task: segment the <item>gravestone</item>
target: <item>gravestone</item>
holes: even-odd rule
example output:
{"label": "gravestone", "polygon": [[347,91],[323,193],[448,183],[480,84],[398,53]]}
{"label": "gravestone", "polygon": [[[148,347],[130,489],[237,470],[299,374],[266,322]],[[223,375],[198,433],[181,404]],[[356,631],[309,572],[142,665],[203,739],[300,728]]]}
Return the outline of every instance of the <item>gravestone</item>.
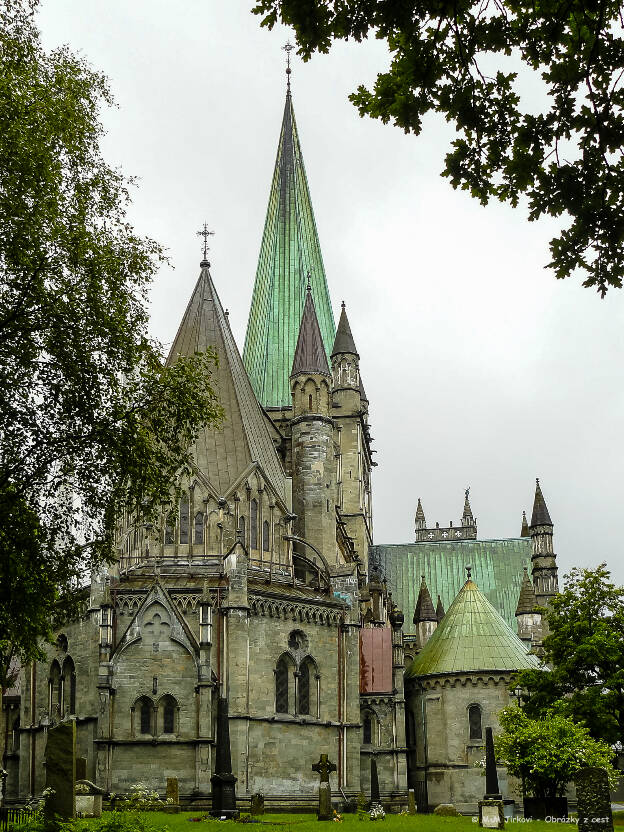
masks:
{"label": "gravestone", "polygon": [[87,758],[83,757],[76,757],[76,781],[87,779]]}
{"label": "gravestone", "polygon": [[317,818],[320,821],[327,821],[332,819],[333,815],[331,797],[331,791],[329,779],[330,773],[336,771],[336,765],[329,761],[327,754],[321,754],[318,763],[312,765],[312,770],[318,772],[320,776],[319,793],[319,804]]}
{"label": "gravestone", "polygon": [[416,808],[415,793],[414,789],[408,789],[408,812],[411,816],[416,814]]}
{"label": "gravestone", "polygon": [[611,798],[607,773],[604,769],[596,767],[587,767],[580,770],[575,776],[574,781],[576,785],[578,825],[579,832],[613,832],[613,819],[611,805]]}
{"label": "gravestone", "polygon": [[264,795],[261,793],[254,793],[251,797],[251,801],[250,814],[253,816],[257,816],[264,815]]}
{"label": "gravestone", "polygon": [[504,812],[504,806],[499,788],[492,729],[491,727],[486,727],[486,765],[485,769],[486,783],[486,792],[483,800],[479,802],[479,826],[484,828],[503,829],[505,825]]}
{"label": "gravestone", "polygon": [[375,758],[371,756],[370,767],[371,793],[371,805],[381,805],[377,764]]}
{"label": "gravestone", "polygon": [[212,805],[211,816],[220,817],[235,818],[239,815],[236,805],[236,797],[235,786],[237,779],[232,773],[229,728],[228,703],[226,698],[219,697],[217,704],[217,726],[215,772],[211,777],[212,791]]}
{"label": "gravestone", "polygon": [[179,805],[179,790],[178,779],[174,777],[168,777],[166,785],[166,796],[168,803],[170,800],[172,805]]}
{"label": "gravestone", "polygon": [[79,817],[88,817],[99,818],[102,814],[102,798],[106,791],[100,788],[92,782],[85,779],[76,780],[76,815]]}
{"label": "gravestone", "polygon": [[72,720],[67,722],[63,722],[48,730],[45,753],[46,787],[50,791],[46,798],[44,811],[46,829],[56,829],[58,824],[57,818],[63,820],[74,818],[76,813],[75,791],[76,781],[76,722]]}

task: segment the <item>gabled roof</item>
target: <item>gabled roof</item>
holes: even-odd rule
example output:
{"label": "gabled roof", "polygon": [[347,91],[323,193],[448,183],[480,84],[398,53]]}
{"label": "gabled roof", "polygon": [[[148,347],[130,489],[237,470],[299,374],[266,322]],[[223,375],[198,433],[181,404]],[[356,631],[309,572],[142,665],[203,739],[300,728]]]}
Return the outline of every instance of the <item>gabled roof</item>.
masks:
{"label": "gabled roof", "polygon": [[525,567],[523,576],[523,580],[520,592],[519,599],[516,611],[516,616],[523,614],[532,613],[538,605],[535,592],[534,586],[529,577],[527,568]]}
{"label": "gabled roof", "polygon": [[531,526],[546,525],[553,525],[540,487],[539,478],[536,481],[536,488],[532,515],[531,522]]}
{"label": "gabled roof", "polygon": [[291,373],[291,377],[301,373],[309,373],[331,375],[330,371],[312,296],[311,290],[307,289],[306,298]]}
{"label": "gabled roof", "polygon": [[357,351],[351,331],[344,302],[343,302],[338,326],[331,354],[333,356],[340,353],[344,353],[358,355]]}
{"label": "gabled roof", "polygon": [[204,265],[170,351],[168,363],[174,362],[179,355],[188,356],[205,351],[210,345],[216,349],[220,363],[214,374],[213,382],[225,412],[225,421],[220,429],[207,428],[200,432],[194,450],[194,458],[197,466],[220,496],[227,494],[229,488],[252,463],[258,463],[273,489],[285,502],[288,493],[285,475],[271,438],[266,420],[253,391],[207,265]]}
{"label": "gabled roof", "polygon": [[480,591],[476,584],[469,577],[443,618],[421,651],[413,661],[406,673],[406,677],[410,678],[422,676],[455,674],[477,671],[515,671],[539,666],[538,658],[528,653],[523,643]]}
{"label": "gabled roof", "polygon": [[413,619],[414,624],[425,621],[437,621],[437,617],[429,591],[426,583],[425,576],[422,576],[420,588]]}
{"label": "gabled roof", "polygon": [[287,91],[285,106],[249,317],[243,357],[255,393],[264,407],[291,406],[289,379],[305,301],[306,285],[309,276],[325,350],[328,356],[335,337],[335,326],[293,108],[291,93]]}

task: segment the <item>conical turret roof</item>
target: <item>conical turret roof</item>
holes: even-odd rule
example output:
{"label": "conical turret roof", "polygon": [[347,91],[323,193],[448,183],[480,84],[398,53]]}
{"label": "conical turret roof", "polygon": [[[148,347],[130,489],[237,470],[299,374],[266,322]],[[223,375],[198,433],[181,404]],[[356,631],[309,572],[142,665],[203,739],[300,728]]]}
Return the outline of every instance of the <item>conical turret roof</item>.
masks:
{"label": "conical turret roof", "polygon": [[524,512],[523,510],[522,519],[521,532],[520,537],[529,537],[530,533],[527,519],[525,510]]}
{"label": "conical turret roof", "polygon": [[516,616],[533,612],[538,604],[537,601],[534,586],[529,577],[527,568],[525,566],[518,604],[516,611]]}
{"label": "conical turret roof", "polygon": [[441,621],[421,651],[413,661],[406,673],[407,678],[430,675],[464,673],[476,671],[515,671],[540,665],[536,657],[527,653],[526,647],[469,577]]}
{"label": "conical turret roof", "polygon": [[197,466],[220,495],[224,495],[253,461],[259,463],[266,477],[283,500],[287,498],[286,480],[282,466],[274,447],[266,421],[252,388],[205,260],[201,272],[170,351],[168,363],[174,362],[178,356],[190,356],[211,346],[216,349],[219,359],[219,366],[214,372],[213,383],[225,412],[225,421],[220,429],[206,428],[199,433],[193,455]]}
{"label": "conical turret roof", "polygon": [[436,616],[439,623],[444,616],[445,612],[443,604],[440,595],[438,595],[437,603],[436,608]]}
{"label": "conical turret roof", "polygon": [[414,624],[425,621],[437,621],[437,616],[433,604],[429,590],[426,583],[424,574],[421,579],[421,583],[413,619]]}
{"label": "conical turret roof", "polygon": [[344,302],[343,302],[338,326],[331,354],[333,356],[340,353],[345,353],[358,355],[350,327]]}
{"label": "conical turret roof", "polygon": [[308,289],[292,367],[291,376],[301,373],[317,373],[330,375],[330,371],[312,296],[311,290]]}
{"label": "conical turret roof", "polygon": [[290,406],[291,402],[289,380],[305,302],[308,273],[325,350],[328,356],[334,340],[335,326],[293,108],[291,93],[288,89],[260,252],[243,355],[244,363],[256,395],[264,407]]}
{"label": "conical turret roof", "polygon": [[531,522],[531,526],[546,525],[553,525],[540,487],[539,479],[536,479],[536,488],[532,515]]}

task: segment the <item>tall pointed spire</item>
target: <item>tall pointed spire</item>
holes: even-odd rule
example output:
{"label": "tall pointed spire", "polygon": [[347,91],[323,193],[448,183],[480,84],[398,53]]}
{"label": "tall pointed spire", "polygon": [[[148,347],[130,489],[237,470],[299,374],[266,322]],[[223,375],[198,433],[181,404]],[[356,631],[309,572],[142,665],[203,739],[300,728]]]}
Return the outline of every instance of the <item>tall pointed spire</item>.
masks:
{"label": "tall pointed spire", "polygon": [[324,346],[328,356],[334,340],[335,328],[318,236],[295,119],[290,88],[288,84],[280,137],[256,275],[243,355],[243,360],[258,399],[264,407],[288,407],[291,399],[289,381],[306,295],[306,274],[310,274],[311,289]]}
{"label": "tall pointed spire", "polygon": [[330,371],[319,325],[311,290],[308,286],[304,308],[291,373],[291,377],[300,373],[317,373],[330,375]]}
{"label": "tall pointed spire", "polygon": [[523,537],[529,537],[530,535],[528,523],[525,510],[524,512],[523,510],[522,517],[521,533],[520,536]]}
{"label": "tall pointed spire", "polygon": [[524,570],[522,583],[516,612],[516,616],[533,613],[537,605],[537,601],[534,587],[529,577],[527,568],[525,566]]}
{"label": "tall pointed spire", "polygon": [[421,578],[421,583],[413,619],[414,625],[426,621],[438,621],[437,617],[426,581],[424,574]]}

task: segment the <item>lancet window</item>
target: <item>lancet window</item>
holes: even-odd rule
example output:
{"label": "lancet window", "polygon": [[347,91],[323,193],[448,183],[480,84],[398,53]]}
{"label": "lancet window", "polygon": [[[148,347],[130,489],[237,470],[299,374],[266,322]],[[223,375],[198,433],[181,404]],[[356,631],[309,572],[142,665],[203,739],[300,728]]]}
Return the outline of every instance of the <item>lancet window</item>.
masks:
{"label": "lancet window", "polygon": [[204,540],[204,516],[203,512],[196,512],[194,520],[194,543],[199,544],[203,544]]}
{"label": "lancet window", "polygon": [[469,706],[468,712],[469,732],[470,740],[482,740],[482,712],[481,708],[477,703]]}

